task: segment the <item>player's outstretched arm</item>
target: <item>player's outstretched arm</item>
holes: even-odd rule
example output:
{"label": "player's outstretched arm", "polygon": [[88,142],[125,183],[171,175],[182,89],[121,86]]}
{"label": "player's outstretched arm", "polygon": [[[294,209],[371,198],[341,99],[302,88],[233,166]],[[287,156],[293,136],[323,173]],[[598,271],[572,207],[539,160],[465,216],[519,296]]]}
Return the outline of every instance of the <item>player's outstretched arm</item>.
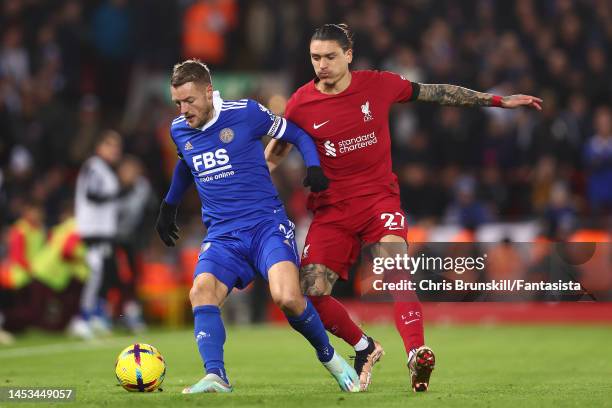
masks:
{"label": "player's outstretched arm", "polygon": [[542,99],[534,96],[520,94],[500,97],[492,94],[480,92],[454,85],[444,84],[419,84],[419,93],[417,99],[419,101],[439,103],[439,104],[449,106],[461,106],[465,107],[486,106],[484,107],[492,106],[512,109],[523,106],[541,111],[542,109]]}
{"label": "player's outstretched arm", "polygon": [[176,223],[176,218],[179,204],[184,194],[193,182],[193,177],[189,168],[181,158],[177,163],[174,170],[170,187],[168,192],[161,204],[156,224],[156,230],[166,246],[175,246],[175,242],[179,239],[178,233],[179,229]]}
{"label": "player's outstretched arm", "polygon": [[307,175],[304,181],[304,187],[310,187],[312,192],[320,192],[326,190],[329,185],[329,181],[322,170],[316,146],[312,138],[303,130],[287,119],[285,132],[282,137],[284,141],[288,142],[296,146],[302,156],[307,168]]}
{"label": "player's outstretched arm", "polygon": [[268,168],[270,172],[273,172],[287,156],[291,150],[293,145],[286,142],[274,139],[271,139],[265,149],[265,156]]}

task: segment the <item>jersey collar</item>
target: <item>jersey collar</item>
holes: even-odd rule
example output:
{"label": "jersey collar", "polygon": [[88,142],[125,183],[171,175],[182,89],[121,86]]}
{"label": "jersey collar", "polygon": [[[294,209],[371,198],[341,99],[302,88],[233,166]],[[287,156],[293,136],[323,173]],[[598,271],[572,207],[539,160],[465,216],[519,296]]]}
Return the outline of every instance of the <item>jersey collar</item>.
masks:
{"label": "jersey collar", "polygon": [[203,131],[210,127],[217,121],[220,114],[223,101],[221,98],[220,93],[219,91],[214,91],[213,94],[213,103],[214,115],[212,119],[201,127],[200,130]]}

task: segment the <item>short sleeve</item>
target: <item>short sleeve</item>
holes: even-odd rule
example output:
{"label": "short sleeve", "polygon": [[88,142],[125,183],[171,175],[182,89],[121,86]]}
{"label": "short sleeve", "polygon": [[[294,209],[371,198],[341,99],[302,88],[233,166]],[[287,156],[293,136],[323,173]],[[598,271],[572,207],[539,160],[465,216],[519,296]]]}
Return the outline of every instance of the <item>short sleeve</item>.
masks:
{"label": "short sleeve", "polygon": [[280,139],[286,131],[287,123],[283,117],[276,115],[267,109],[266,107],[255,101],[249,100],[247,109],[248,115],[248,119],[252,135],[255,138],[260,138],[263,136],[269,136],[276,139]]}
{"label": "short sleeve", "polygon": [[286,105],[284,117],[289,120],[295,122],[295,118],[293,118],[293,116],[295,112],[296,103],[296,99],[295,92],[289,99]]}
{"label": "short sleeve", "polygon": [[398,74],[387,71],[379,71],[380,88],[385,96],[387,96],[391,103],[398,102],[403,102],[414,101],[418,96],[418,84],[413,82]]}

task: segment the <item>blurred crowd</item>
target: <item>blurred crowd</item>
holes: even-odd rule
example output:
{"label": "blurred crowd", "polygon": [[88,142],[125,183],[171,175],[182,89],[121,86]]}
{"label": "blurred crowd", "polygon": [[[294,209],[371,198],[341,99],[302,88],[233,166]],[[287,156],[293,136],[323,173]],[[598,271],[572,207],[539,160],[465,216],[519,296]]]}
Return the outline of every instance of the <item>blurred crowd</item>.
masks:
{"label": "blurred crowd", "polygon": [[612,203],[612,84],[609,54],[612,42],[612,4],[608,1],[541,1],[521,0],[506,2],[476,1],[339,1],[335,2],[309,1],[302,15],[302,40],[296,51],[295,86],[313,77],[306,52],[309,36],[314,27],[329,21],[344,21],[355,31],[355,57],[352,69],[373,68],[397,72],[414,81],[428,83],[450,83],[503,95],[522,93],[541,96],[544,100],[544,111],[540,113],[525,110],[507,111],[496,109],[457,109],[415,103],[396,107],[391,117],[394,166],[401,185],[403,207],[413,222],[451,223],[473,228],[485,223],[539,219],[546,234],[561,238],[577,227],[609,228]]}
{"label": "blurred crowd", "polygon": [[[523,92],[544,98],[544,111],[450,108],[414,103],[395,107],[390,119],[395,169],[400,181],[403,205],[412,223],[426,225],[455,224],[472,230],[486,223],[540,220],[543,234],[559,239],[579,227],[611,228],[612,190],[612,64],[612,3],[607,0],[467,0],[463,1],[433,0],[378,1],[368,0],[252,0],[5,0],[0,3],[0,232],[0,258],[7,257],[9,228],[25,218],[33,205],[42,231],[50,231],[67,220],[66,210],[72,208],[77,174],[107,128],[120,133],[125,157],[117,162],[118,178],[123,188],[133,188],[137,179],[150,184],[150,200],[156,201],[164,194],[176,156],[167,129],[176,113],[168,98],[168,76],[173,65],[183,58],[198,57],[209,64],[214,74],[243,73],[271,75],[283,82],[283,95],[273,95],[263,85],[229,97],[252,97],[281,113],[290,92],[314,77],[307,47],[314,28],[329,22],[346,22],[354,32],[355,58],[351,68],[391,70],[420,83],[449,83],[503,95]],[[308,224],[301,162],[294,156],[273,176],[291,215],[303,229]],[[183,244],[197,246],[202,235],[197,198],[193,193],[181,208]],[[157,240],[148,241],[153,225],[144,225],[124,242],[148,249],[147,257],[165,257]]]}
{"label": "blurred crowd", "polygon": [[[0,13],[0,93],[1,225],[5,226],[16,219],[21,202],[33,199],[45,204],[49,226],[58,220],[60,199],[70,196],[77,168],[91,154],[95,140],[102,130],[112,128],[123,134],[126,152],[139,158],[158,195],[163,192],[174,157],[167,139],[167,125],[174,112],[167,95],[167,76],[173,64],[184,57],[196,56],[209,63],[214,72],[284,72],[289,92],[313,77],[307,46],[314,28],[326,22],[346,22],[353,29],[355,42],[354,69],[387,69],[418,82],[451,83],[500,94],[527,93],[545,98],[544,113],[490,109],[460,109],[421,104],[398,106],[391,116],[394,161],[402,186],[404,207],[413,221],[454,222],[469,224],[547,216],[562,224],[594,216],[597,226],[612,204],[611,121],[612,82],[609,63],[612,38],[612,5],[606,0],[511,1],[399,1],[315,0],[279,2],[271,1],[204,0],[148,1],[108,0],[89,1],[5,0]],[[279,177],[283,198],[305,193],[294,186],[291,166],[286,166]],[[268,103],[266,90],[254,88],[247,94]],[[292,208],[294,216],[303,217],[303,210]]]}

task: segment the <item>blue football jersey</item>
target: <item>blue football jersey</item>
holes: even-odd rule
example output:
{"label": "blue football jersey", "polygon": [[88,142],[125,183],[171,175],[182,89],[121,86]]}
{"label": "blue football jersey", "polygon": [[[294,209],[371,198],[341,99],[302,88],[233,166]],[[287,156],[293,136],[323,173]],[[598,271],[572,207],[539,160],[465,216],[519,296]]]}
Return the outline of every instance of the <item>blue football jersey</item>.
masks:
{"label": "blue football jersey", "polygon": [[180,116],[173,121],[171,127],[171,135],[180,156],[190,169],[202,204],[203,221],[208,229],[208,237],[215,236],[250,226],[255,222],[284,215],[284,207],[272,182],[265,158],[261,138],[265,135],[280,139],[284,134],[288,124],[285,119],[274,114],[256,101],[245,99],[234,101],[223,101],[216,90],[213,94],[214,117],[201,128],[191,128],[186,122],[184,116]]}

